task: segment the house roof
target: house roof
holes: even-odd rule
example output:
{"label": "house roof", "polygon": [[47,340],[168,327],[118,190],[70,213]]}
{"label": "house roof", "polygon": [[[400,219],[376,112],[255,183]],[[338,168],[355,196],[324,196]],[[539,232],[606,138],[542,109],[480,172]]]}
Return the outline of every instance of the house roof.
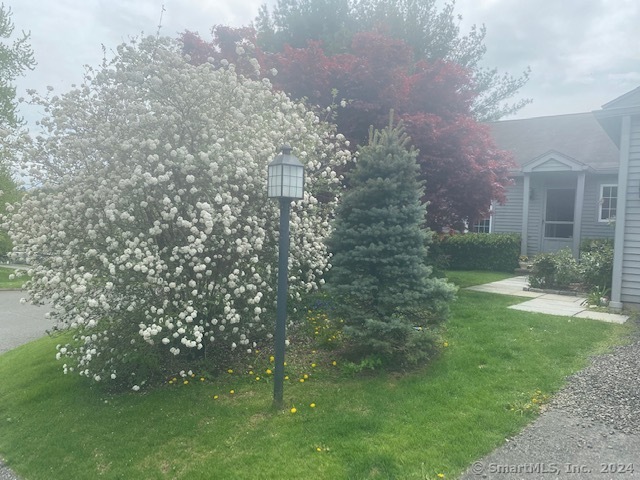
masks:
{"label": "house roof", "polygon": [[552,152],[556,152],[598,172],[617,172],[619,161],[619,153],[618,149],[596,119],[592,112],[585,113],[538,117],[526,119],[507,120],[488,123],[497,146],[502,149],[512,152],[515,161],[521,168],[526,165]]}
{"label": "house roof", "polygon": [[631,107],[636,107],[640,105],[640,87],[638,87],[633,90],[624,94],[609,102],[602,106],[602,109],[626,108]]}
{"label": "house roof", "polygon": [[620,120],[623,116],[630,115],[640,115],[640,87],[637,88],[618,97],[602,106],[602,109],[593,112],[596,118],[615,144],[619,146],[621,131],[621,124]]}

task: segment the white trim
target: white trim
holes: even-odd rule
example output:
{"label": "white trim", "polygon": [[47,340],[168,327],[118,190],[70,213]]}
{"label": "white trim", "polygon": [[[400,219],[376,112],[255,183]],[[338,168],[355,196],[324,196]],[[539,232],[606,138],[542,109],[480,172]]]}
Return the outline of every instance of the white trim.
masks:
{"label": "white trim", "polygon": [[[478,222],[474,223],[471,227],[471,231],[474,233],[493,233],[493,224],[494,206],[494,202],[492,201],[490,205],[490,208],[488,217],[485,217]],[[476,232],[476,227],[482,222],[487,221],[485,220],[489,220],[489,228],[488,232]]]}
{"label": "white trim", "polygon": [[568,171],[579,172],[589,170],[589,167],[585,164],[560,152],[553,150],[551,150],[546,153],[538,157],[523,165],[522,169],[523,173],[536,173],[545,172]]}
{"label": "white trim", "polygon": [[618,178],[618,198],[623,200],[617,206],[617,211],[615,229],[613,270],[610,308],[622,308],[621,296],[622,282],[622,275],[624,248],[624,239],[626,219],[626,206],[628,174],[630,150],[631,128],[631,117],[627,115],[621,118],[620,158],[620,162]]}
{"label": "white trim", "polygon": [[523,190],[523,205],[522,216],[521,239],[521,255],[528,255],[527,251],[528,249],[528,231],[530,196],[530,174],[524,171]]}
{"label": "white trim", "polygon": [[573,244],[572,252],[574,257],[577,259],[579,255],[579,251],[581,239],[582,227],[582,221],[584,200],[585,184],[585,171],[578,173],[574,210],[574,221]]}
{"label": "white trim", "polygon": [[620,197],[618,184],[600,184],[599,195],[598,206],[597,221],[600,223],[609,223],[616,218],[615,215],[612,219],[611,217],[604,219],[602,217],[602,206],[604,197],[603,193],[604,187],[614,187],[617,189],[616,194],[616,213],[618,206],[618,200]]}

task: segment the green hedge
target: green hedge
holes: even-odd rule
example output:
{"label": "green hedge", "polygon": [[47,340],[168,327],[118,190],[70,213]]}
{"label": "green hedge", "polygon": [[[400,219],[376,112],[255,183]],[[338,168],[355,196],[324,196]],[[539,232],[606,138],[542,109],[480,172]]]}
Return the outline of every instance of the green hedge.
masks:
{"label": "green hedge", "polygon": [[518,266],[518,260],[521,244],[520,235],[514,234],[465,233],[439,236],[434,236],[429,252],[429,262],[439,269],[464,270],[479,270],[513,272]]}

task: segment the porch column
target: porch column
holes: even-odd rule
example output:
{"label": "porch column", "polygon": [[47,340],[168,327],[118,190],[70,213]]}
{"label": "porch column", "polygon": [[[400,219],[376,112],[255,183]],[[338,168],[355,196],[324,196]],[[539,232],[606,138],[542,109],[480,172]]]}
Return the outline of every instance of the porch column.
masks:
{"label": "porch column", "polygon": [[622,275],[624,248],[625,225],[626,221],[627,191],[629,168],[630,138],[631,132],[631,117],[627,115],[622,117],[621,128],[620,151],[620,159],[618,177],[618,198],[615,225],[614,253],[612,283],[610,307],[616,309],[620,309],[624,306],[621,301]]}
{"label": "porch column", "polygon": [[583,210],[585,182],[586,173],[583,171],[578,174],[575,203],[574,214],[574,219],[573,240],[572,251],[574,258],[578,258],[581,239],[581,225]]}
{"label": "porch column", "polygon": [[529,173],[524,172],[523,199],[522,223],[521,234],[521,255],[527,255],[528,245],[528,223],[529,211],[530,189],[530,177]]}

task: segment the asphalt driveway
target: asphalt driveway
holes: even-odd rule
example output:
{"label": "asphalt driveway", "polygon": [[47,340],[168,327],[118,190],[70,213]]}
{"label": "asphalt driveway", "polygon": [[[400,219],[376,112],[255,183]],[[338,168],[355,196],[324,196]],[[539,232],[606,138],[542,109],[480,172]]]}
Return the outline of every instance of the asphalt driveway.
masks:
{"label": "asphalt driveway", "polygon": [[30,304],[21,304],[20,299],[25,296],[25,293],[20,291],[0,291],[0,354],[1,354],[11,349],[41,337],[53,326],[51,320],[45,318],[45,314],[48,310],[47,307],[34,306]]}

